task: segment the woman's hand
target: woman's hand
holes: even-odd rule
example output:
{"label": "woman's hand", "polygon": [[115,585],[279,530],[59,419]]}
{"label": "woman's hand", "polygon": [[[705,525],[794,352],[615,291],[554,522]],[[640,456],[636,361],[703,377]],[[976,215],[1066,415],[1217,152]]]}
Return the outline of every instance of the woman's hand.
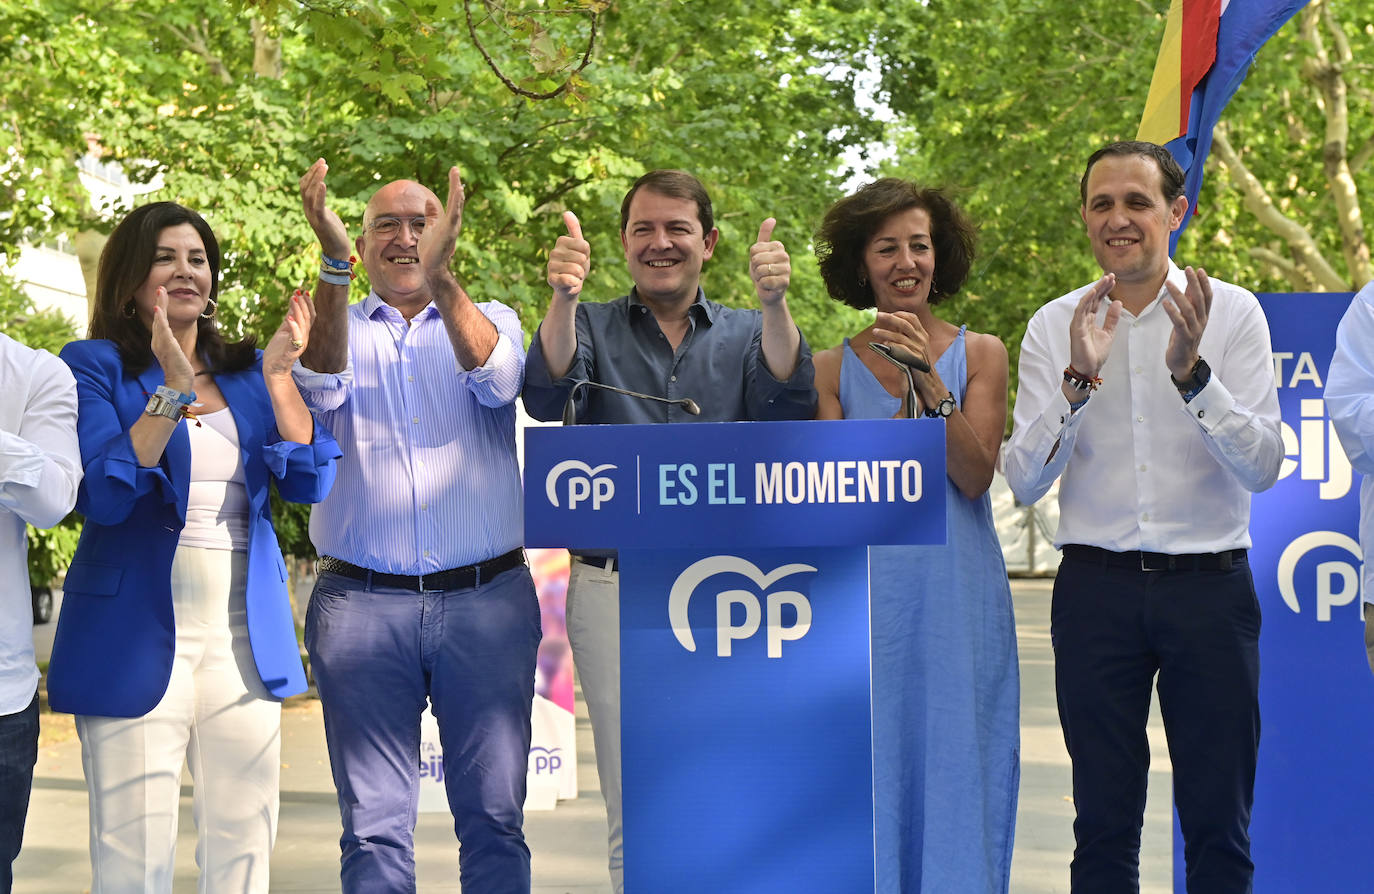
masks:
{"label": "woman's hand", "polygon": [[[929,335],[914,312],[902,311],[891,313],[879,311],[876,316],[872,335],[873,341],[882,344],[900,346],[923,360],[930,366],[930,340]],[[923,406],[932,406],[945,397],[948,391],[933,370],[923,371],[913,368],[912,373]]]}
{"label": "woman's hand", "polygon": [[171,331],[166,315],[169,298],[166,288],[159,286],[156,293],[156,303],[153,309],[151,324],[151,349],[163,372],[165,385],[184,394],[192,394],[194,382],[194,370],[181,345]]}
{"label": "woman's hand", "polygon": [[289,378],[293,366],[308,345],[309,335],[315,316],[314,306],[309,294],[297,288],[292,294],[288,311],[280,325],[271,338],[263,353],[263,373],[265,378]]}

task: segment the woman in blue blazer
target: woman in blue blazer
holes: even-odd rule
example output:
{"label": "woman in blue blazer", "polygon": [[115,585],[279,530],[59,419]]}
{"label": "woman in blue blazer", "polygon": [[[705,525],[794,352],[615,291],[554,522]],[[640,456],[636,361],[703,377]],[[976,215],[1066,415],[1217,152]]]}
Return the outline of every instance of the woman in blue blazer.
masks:
{"label": "woman in blue blazer", "polygon": [[228,344],[214,323],[221,253],[212,231],[198,214],[171,202],[138,207],[112,233],[101,257],[89,340],[69,343],[61,354],[78,380],[78,432],[85,475],[76,506],[87,520],[68,575],[47,681],[51,707],[75,713],[89,792],[93,894],[171,892],[181,768],[186,761],[194,778],[201,892],[266,892],[278,807],[281,698],[306,689],[286,586],[287,572],[270,519],[269,481],[290,501],[318,503],[330,488],[339,451],[329,432],[315,426],[289,375],[308,338],[314,309],[300,292],[264,351],[255,350],[252,338]]}

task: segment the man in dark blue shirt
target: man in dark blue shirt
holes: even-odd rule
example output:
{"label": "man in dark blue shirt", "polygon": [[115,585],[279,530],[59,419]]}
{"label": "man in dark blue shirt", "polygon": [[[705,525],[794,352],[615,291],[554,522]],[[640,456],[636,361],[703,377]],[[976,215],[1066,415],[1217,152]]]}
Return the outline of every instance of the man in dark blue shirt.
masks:
{"label": "man in dark blue shirt", "polygon": [[[681,171],[659,170],[641,176],[625,197],[621,210],[621,244],[635,285],[630,294],[606,303],[580,304],[579,297],[590,267],[590,249],[574,213],[564,213],[569,235],[559,237],[550,257],[547,281],[554,291],[547,314],[529,350],[523,396],[528,413],[540,420],[559,419],[575,384],[584,380],[678,400],[691,397],[701,411],[691,415],[679,404],[660,403],[592,388],[579,388],[574,404],[578,421],[597,424],[811,419],[817,400],[810,349],[791,317],[784,298],[790,279],[790,261],[782,244],[771,239],[775,220],[765,219],[750,253],[750,271],[761,307],[757,310],[726,307],[706,299],[699,282],[702,266],[712,255],[718,239],[709,196],[696,177]],[[611,874],[616,894],[623,892],[620,778],[619,577],[613,552],[574,554],[567,596],[567,629],[592,724],[600,780],[607,807]]]}

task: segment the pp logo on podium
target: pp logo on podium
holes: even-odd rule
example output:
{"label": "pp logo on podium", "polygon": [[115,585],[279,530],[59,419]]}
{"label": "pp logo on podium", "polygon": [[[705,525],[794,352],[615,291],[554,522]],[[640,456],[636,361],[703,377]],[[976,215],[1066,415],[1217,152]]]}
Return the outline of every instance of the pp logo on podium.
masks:
{"label": "pp logo on podium", "polygon": [[610,501],[615,495],[615,483],[609,476],[601,477],[603,472],[618,468],[613,464],[605,464],[593,467],[579,460],[565,460],[555,465],[547,474],[545,486],[547,498],[553,507],[560,508],[559,491],[559,479],[566,473],[578,473],[566,475],[567,509],[576,509],[578,504],[590,500],[592,510],[599,510],[602,504]]}
{"label": "pp logo on podium", "polygon": [[[702,584],[715,575],[728,573],[743,576],[755,584],[764,596],[766,608],[752,591],[739,589],[727,589],[716,593],[716,653],[718,657],[731,657],[734,641],[748,639],[757,633],[766,613],[766,649],[768,658],[781,658],[783,642],[799,640],[809,632],[812,619],[811,603],[802,593],[794,590],[768,591],[773,584],[800,573],[815,573],[817,568],[804,564],[787,564],[766,573],[751,562],[735,556],[713,556],[695,562],[680,574],[670,589],[668,608],[670,623],[676,639],[688,652],[696,652],[696,646],[689,620],[689,606],[693,595]],[[733,608],[736,604],[744,608],[744,620],[737,625],[732,622]],[[794,623],[784,625],[783,606],[791,606],[794,611]]]}

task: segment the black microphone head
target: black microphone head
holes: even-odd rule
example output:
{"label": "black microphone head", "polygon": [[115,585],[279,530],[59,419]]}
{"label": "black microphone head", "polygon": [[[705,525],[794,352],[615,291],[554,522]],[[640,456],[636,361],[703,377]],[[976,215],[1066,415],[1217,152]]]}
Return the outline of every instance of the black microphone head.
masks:
{"label": "black microphone head", "polygon": [[930,367],[925,359],[903,347],[898,345],[887,345],[888,352],[892,358],[922,372],[930,372]]}
{"label": "black microphone head", "polygon": [[691,415],[701,415],[701,408],[695,401],[689,398],[681,400],[681,405],[685,412]]}

